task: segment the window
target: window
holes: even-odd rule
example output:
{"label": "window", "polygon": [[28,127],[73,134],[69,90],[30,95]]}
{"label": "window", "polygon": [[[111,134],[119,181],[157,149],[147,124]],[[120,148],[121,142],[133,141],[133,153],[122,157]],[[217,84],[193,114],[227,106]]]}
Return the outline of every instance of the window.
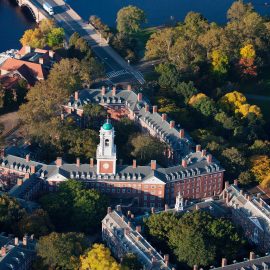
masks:
{"label": "window", "polygon": [[115,193],[115,189],[113,187],[112,189],[112,193]]}
{"label": "window", "polygon": [[131,193],[131,189],[129,187],[127,190],[127,193]]}
{"label": "window", "polygon": [[150,196],[150,200],[152,201],[155,200],[155,196]]}
{"label": "window", "polygon": [[109,139],[106,139],[105,142],[105,147],[108,147],[109,145]]}
{"label": "window", "polygon": [[126,191],[124,187],[122,190],[122,193],[126,193],[124,192]]}
{"label": "window", "polygon": [[147,195],[144,195],[144,200],[147,200]]}
{"label": "window", "polygon": [[151,186],[152,189],[156,188],[154,187],[156,186]]}
{"label": "window", "polygon": [[120,188],[117,188],[117,193],[120,193]]}

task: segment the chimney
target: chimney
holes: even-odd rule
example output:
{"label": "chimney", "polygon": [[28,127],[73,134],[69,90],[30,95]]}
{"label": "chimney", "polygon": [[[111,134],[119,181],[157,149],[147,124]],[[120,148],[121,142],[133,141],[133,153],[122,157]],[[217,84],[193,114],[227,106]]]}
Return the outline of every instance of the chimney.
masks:
{"label": "chimney", "polygon": [[166,113],[162,113],[162,121],[166,121],[167,119],[167,114]]}
{"label": "chimney", "polygon": [[207,163],[212,163],[212,156],[213,155],[209,154],[207,156]]}
{"label": "chimney", "polygon": [[145,112],[149,112],[149,105],[147,103],[145,106]]}
{"label": "chimney", "polygon": [[101,95],[105,95],[106,94],[106,90],[105,86],[102,86],[101,91]]}
{"label": "chimney", "polygon": [[135,158],[133,161],[133,165],[132,166],[134,170],[137,166],[136,161],[136,160]]}
{"label": "chimney", "polygon": [[226,181],[225,184],[225,188],[226,190],[229,186],[229,181]]}
{"label": "chimney", "polygon": [[196,145],[196,152],[200,152],[201,150],[201,145],[197,144],[199,145]]}
{"label": "chimney", "polygon": [[36,166],[35,165],[31,165],[30,167],[30,171],[32,174],[36,173]]}
{"label": "chimney", "polygon": [[76,166],[79,167],[80,167],[80,158],[77,158],[76,161]]}
{"label": "chimney", "polygon": [[112,96],[115,96],[116,94],[116,86],[113,86],[112,91]]}
{"label": "chimney", "polygon": [[23,183],[23,179],[19,178],[17,180],[17,186],[21,186]]}
{"label": "chimney", "polygon": [[152,112],[155,113],[157,113],[158,110],[156,105],[155,104],[152,108]]}
{"label": "chimney", "polygon": [[24,179],[29,179],[30,178],[30,174],[28,173],[26,173],[24,177]]}
{"label": "chimney", "polygon": [[125,234],[129,234],[130,230],[129,228],[125,228],[124,230]]}
{"label": "chimney", "polygon": [[116,207],[116,211],[121,212],[121,205],[117,205]]}
{"label": "chimney", "polygon": [[128,217],[131,216],[131,212],[132,211],[128,210],[127,215]]}
{"label": "chimney", "polygon": [[26,234],[23,238],[23,245],[26,246],[27,246],[27,238],[28,238]]}
{"label": "chimney", "polygon": [[263,199],[260,198],[260,199],[259,203],[261,208],[264,207],[264,203]]}
{"label": "chimney", "polygon": [[55,54],[56,53],[52,50],[49,50],[49,57],[53,59]]}
{"label": "chimney", "polygon": [[4,247],[1,247],[1,256],[4,257],[6,256],[7,250],[6,246],[2,246]]}
{"label": "chimney", "polygon": [[250,252],[249,260],[254,260],[255,258],[255,253],[254,252]]}
{"label": "chimney", "polygon": [[135,215],[134,217],[134,214],[131,214],[130,218],[133,219],[134,219]]}
{"label": "chimney", "polygon": [[141,225],[137,225],[136,228],[136,232],[141,233]]}
{"label": "chimney", "polygon": [[140,236],[136,236],[136,240],[138,243],[141,239],[141,237]]}
{"label": "chimney", "polygon": [[164,260],[167,267],[169,264],[169,255],[167,254],[164,255]]}
{"label": "chimney", "polygon": [[234,186],[238,186],[238,180],[236,178],[234,181]]}
{"label": "chimney", "polygon": [[174,128],[175,126],[175,121],[171,120],[170,123],[170,129]]}
{"label": "chimney", "polygon": [[186,168],[187,166],[187,160],[186,159],[182,159],[182,167]]}
{"label": "chimney", "polygon": [[222,258],[221,267],[225,267],[227,264],[227,259],[226,258]]}
{"label": "chimney", "polygon": [[1,157],[4,158],[5,156],[5,148],[1,149]]}
{"label": "chimney", "polygon": [[30,154],[27,154],[25,158],[27,163],[28,162],[30,161]]}
{"label": "chimney", "polygon": [[107,207],[107,214],[111,213],[112,211],[111,207]]}
{"label": "chimney", "polygon": [[131,227],[132,224],[131,221],[128,221],[128,227]]}
{"label": "chimney", "polygon": [[90,158],[90,167],[93,168],[94,166],[94,159],[92,158]]}
{"label": "chimney", "polygon": [[142,93],[138,93],[137,96],[137,100],[138,102],[142,101]]}
{"label": "chimney", "polygon": [[41,57],[39,59],[39,64],[42,65],[44,64],[44,59],[45,58]]}
{"label": "chimney", "polygon": [[151,170],[156,170],[156,160],[151,160]]}
{"label": "chimney", "polygon": [[26,45],[25,48],[25,54],[23,55],[29,54],[27,53],[31,53],[31,47],[28,45]]}
{"label": "chimney", "polygon": [[62,157],[57,157],[56,161],[56,165],[57,167],[61,167],[63,163],[62,162]]}
{"label": "chimney", "polygon": [[16,247],[19,243],[19,239],[20,238],[16,237],[14,239],[14,244]]}
{"label": "chimney", "polygon": [[77,91],[74,92],[74,97],[75,101],[78,101],[79,97],[79,92]]}
{"label": "chimney", "polygon": [[132,90],[132,86],[130,84],[127,86],[127,90],[130,91]]}
{"label": "chimney", "polygon": [[206,150],[204,149],[200,152],[202,152],[201,154],[202,158],[204,156],[206,156]]}
{"label": "chimney", "polygon": [[179,132],[179,136],[180,138],[184,138],[185,137],[184,130],[185,129],[181,129]]}
{"label": "chimney", "polygon": [[154,214],[155,212],[155,208],[153,207],[151,207],[151,213]]}
{"label": "chimney", "polygon": [[169,207],[168,204],[165,204],[165,211],[168,211]]}
{"label": "chimney", "polygon": [[198,266],[196,265],[194,265],[193,268],[193,270],[198,270]]}

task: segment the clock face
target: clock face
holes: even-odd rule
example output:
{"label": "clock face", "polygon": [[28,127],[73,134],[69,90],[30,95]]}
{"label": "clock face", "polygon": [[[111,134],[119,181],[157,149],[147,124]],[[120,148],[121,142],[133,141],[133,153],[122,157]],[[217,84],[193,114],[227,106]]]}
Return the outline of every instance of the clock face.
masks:
{"label": "clock face", "polygon": [[100,169],[100,173],[107,174],[112,174],[113,172],[113,166],[114,168],[113,163],[115,162],[111,161],[100,161],[100,165],[99,167]]}
{"label": "clock face", "polygon": [[106,162],[102,164],[102,167],[107,170],[110,166],[110,164]]}

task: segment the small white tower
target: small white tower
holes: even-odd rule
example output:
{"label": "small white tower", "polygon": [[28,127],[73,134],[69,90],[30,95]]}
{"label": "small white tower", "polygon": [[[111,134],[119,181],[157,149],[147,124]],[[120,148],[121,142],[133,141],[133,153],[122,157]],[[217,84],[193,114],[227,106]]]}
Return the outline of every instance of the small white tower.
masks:
{"label": "small white tower", "polygon": [[183,211],[184,207],[184,199],[182,195],[181,195],[179,191],[178,194],[176,197],[175,210],[178,211]]}
{"label": "small white tower", "polygon": [[114,143],[114,138],[115,136],[113,127],[108,118],[107,120],[103,125],[100,130],[100,142],[97,148],[96,158],[97,160],[97,174],[104,174],[111,175],[116,173],[116,147]]}

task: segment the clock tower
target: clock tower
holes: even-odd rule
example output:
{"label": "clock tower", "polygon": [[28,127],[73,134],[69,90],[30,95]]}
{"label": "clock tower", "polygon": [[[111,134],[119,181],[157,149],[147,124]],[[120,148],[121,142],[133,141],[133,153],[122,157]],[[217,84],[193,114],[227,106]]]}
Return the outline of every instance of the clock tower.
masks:
{"label": "clock tower", "polygon": [[110,175],[114,175],[116,172],[116,147],[114,143],[115,132],[113,127],[108,118],[107,120],[102,126],[100,130],[100,142],[97,148],[96,158],[97,160],[97,174]]}

